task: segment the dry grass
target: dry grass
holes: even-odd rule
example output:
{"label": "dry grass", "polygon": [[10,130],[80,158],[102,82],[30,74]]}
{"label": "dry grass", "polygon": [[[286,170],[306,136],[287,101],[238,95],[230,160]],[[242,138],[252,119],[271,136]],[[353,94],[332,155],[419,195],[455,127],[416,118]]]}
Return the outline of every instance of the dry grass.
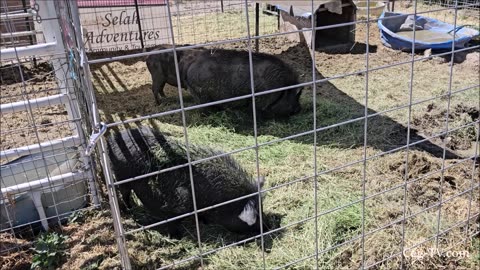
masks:
{"label": "dry grass", "polygon": [[[172,21],[175,33],[175,39],[178,44],[193,44],[218,41],[227,39],[244,38],[248,36],[245,10],[229,10],[223,13],[217,12],[218,13],[195,14],[195,10],[188,14],[182,14],[182,16],[172,18]],[[273,33],[277,31],[277,17],[265,15],[262,12],[259,17],[260,22],[259,27],[260,35]],[[249,18],[250,34],[255,36],[255,13],[254,8],[249,7]]]}
{"label": "dry grass", "polygon": [[10,253],[6,254],[1,254],[0,259],[0,270],[19,270],[30,269],[30,266],[32,258],[32,254],[28,250],[29,246],[29,241],[22,239],[17,239],[8,233],[0,233],[0,251],[9,250]]}

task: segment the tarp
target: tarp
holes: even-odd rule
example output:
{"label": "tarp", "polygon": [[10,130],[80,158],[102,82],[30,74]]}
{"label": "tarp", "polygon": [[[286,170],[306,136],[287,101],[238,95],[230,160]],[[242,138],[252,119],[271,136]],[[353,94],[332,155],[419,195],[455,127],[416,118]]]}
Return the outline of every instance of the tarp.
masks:
{"label": "tarp", "polygon": [[[278,9],[288,13],[290,12],[290,8],[292,5],[294,16],[299,17],[309,18],[312,14],[312,1],[304,0],[293,0],[295,1],[287,0],[257,0],[253,2],[270,4],[274,6]],[[313,6],[315,10],[319,9],[322,6],[328,10],[328,11],[333,13],[342,14],[342,0],[313,0]]]}
{"label": "tarp", "polygon": [[[380,17],[378,24],[380,31],[382,43],[386,46],[396,50],[411,51],[413,42],[415,45],[415,50],[436,49],[451,49],[453,44],[453,34],[455,31],[455,48],[464,48],[467,42],[480,34],[477,30],[459,25],[455,30],[453,25],[431,18],[420,16],[416,16],[415,20],[413,16],[406,15],[401,13],[384,12]],[[415,28],[415,43],[413,37],[413,28]]]}

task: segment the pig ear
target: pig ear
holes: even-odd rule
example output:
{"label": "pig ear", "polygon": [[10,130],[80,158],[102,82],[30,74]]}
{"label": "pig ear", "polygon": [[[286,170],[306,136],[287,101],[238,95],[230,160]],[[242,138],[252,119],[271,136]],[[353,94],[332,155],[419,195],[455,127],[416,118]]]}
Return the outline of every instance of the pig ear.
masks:
{"label": "pig ear", "polygon": [[259,176],[261,177],[258,177],[256,181],[260,184],[260,188],[263,188],[263,186],[265,182],[265,177],[263,176]]}
{"label": "pig ear", "polygon": [[243,210],[239,216],[238,215],[239,218],[250,226],[251,226],[254,224],[255,224],[257,217],[257,212],[254,206],[254,202],[251,200],[249,200],[245,206]]}

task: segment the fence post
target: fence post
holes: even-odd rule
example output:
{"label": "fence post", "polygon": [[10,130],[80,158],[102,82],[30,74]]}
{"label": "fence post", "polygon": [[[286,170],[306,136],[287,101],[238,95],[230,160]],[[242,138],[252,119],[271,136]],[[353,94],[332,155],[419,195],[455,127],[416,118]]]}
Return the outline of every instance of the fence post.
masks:
{"label": "fence post", "polygon": [[138,29],[140,36],[140,41],[142,49],[146,49],[145,48],[143,37],[143,32],[142,30],[140,16],[138,4],[138,0],[134,0],[135,8],[137,15],[137,21]]}
{"label": "fence post", "polygon": [[223,14],[224,11],[224,4],[223,0],[219,0],[221,1],[221,10]]}
{"label": "fence post", "polygon": [[[255,6],[255,36],[258,37],[259,35],[259,3],[257,2]],[[257,54],[259,51],[259,40],[257,37],[255,40],[255,47]]]}
{"label": "fence post", "polygon": [[[70,2],[70,10],[72,14],[72,20],[73,28],[75,36],[76,44],[77,49],[79,49],[80,59],[84,57],[84,61],[86,61],[85,45],[83,41],[83,32],[80,21],[80,14],[76,0],[75,1]],[[92,195],[92,201],[95,206],[96,207],[100,206],[100,202],[95,181],[95,176],[93,172],[93,167],[88,171],[91,178],[89,182],[89,188]],[[81,72],[90,74],[89,66],[85,62],[80,63]],[[84,163],[87,164],[93,164],[92,158],[87,156],[83,155]],[[82,131],[82,136],[85,136],[85,132],[92,132],[92,129],[88,128],[84,131],[81,127],[78,131]],[[99,112],[92,112],[91,116],[89,115],[92,119],[98,116],[92,116]],[[91,49],[91,43],[87,43],[90,45],[90,51]]]}
{"label": "fence post", "polygon": [[281,13],[279,8],[277,8],[277,25],[279,31],[280,29],[281,16],[280,18],[281,14]]}
{"label": "fence post", "polygon": [[[30,21],[32,21],[32,17],[26,17],[25,19],[26,27],[27,31],[32,31],[32,29],[33,23]],[[36,43],[36,35],[29,35],[30,45],[35,45]],[[29,5],[27,5],[26,0],[22,0],[22,4],[24,9],[24,12],[27,13],[29,12],[28,7],[29,9]],[[33,57],[33,63],[36,68],[37,66],[37,64],[36,57]]]}

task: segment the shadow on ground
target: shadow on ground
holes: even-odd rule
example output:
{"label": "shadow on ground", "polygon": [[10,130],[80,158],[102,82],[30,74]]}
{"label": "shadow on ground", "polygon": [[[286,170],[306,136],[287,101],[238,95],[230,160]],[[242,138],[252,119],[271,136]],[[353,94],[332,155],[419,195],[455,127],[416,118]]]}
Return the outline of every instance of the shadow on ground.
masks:
{"label": "shadow on ground", "polygon": [[[364,147],[364,122],[365,106],[337,88],[328,81],[317,84],[316,101],[317,127],[322,129],[317,133],[317,145],[331,145],[342,148]],[[113,122],[139,116],[180,109],[176,87],[168,93],[162,104],[158,106],[155,103],[150,89],[152,84],[147,79],[145,84],[131,88],[126,91],[107,92],[102,90],[102,85],[97,86],[97,91],[104,92],[99,95],[99,106],[103,111],[108,122]],[[292,138],[293,141],[309,144],[313,144],[313,137],[311,132],[313,125],[313,97],[311,87],[306,87],[301,98],[302,111],[288,119],[280,120],[259,121],[257,125],[258,135],[269,135],[282,138],[298,134],[305,133],[305,135]],[[384,114],[378,114],[368,118],[367,125],[367,145],[383,152],[392,151],[406,145],[408,128]],[[220,111],[216,110],[196,109],[185,112],[187,126],[193,126],[206,125],[230,128],[237,133],[247,135],[253,135],[252,118],[251,113],[226,110]],[[296,71],[304,76],[302,80],[306,82],[311,81],[311,61],[309,50],[305,45],[299,44],[284,51],[278,56],[293,66]],[[436,157],[442,157],[444,149],[421,136],[417,130],[411,129],[409,141],[413,148],[421,149]],[[183,123],[181,113],[178,112],[158,118],[159,121],[181,126]],[[184,90],[184,107],[195,105],[188,92]],[[461,158],[447,148],[445,154],[445,158]],[[108,80],[120,80],[117,84],[124,84],[119,76],[112,78],[104,76]],[[316,74],[317,80],[324,78],[317,69]],[[367,109],[369,115],[376,114],[375,110]],[[112,86],[113,82],[106,82]],[[93,69],[101,67],[97,65]],[[365,76],[361,74],[356,76]]]}

